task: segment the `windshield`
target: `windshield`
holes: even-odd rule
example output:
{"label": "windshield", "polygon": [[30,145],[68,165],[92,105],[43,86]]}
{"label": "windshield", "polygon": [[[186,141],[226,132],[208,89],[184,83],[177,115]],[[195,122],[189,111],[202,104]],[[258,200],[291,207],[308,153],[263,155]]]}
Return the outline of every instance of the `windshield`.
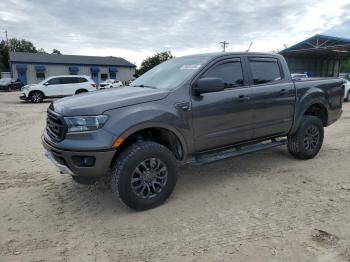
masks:
{"label": "windshield", "polygon": [[131,83],[131,86],[135,86],[155,88],[160,89],[166,89],[170,90],[176,88],[180,84],[191,76],[199,70],[210,58],[205,56],[196,56],[194,57],[185,57],[172,59],[162,63],[147,72],[141,76]]}

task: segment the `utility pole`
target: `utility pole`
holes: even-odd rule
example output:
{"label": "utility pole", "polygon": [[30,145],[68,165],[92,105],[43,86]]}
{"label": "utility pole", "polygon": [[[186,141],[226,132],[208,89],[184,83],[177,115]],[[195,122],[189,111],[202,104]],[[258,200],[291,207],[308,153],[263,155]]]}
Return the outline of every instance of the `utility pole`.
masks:
{"label": "utility pole", "polygon": [[224,41],[219,43],[221,44],[223,48],[223,52],[227,51],[226,50],[226,46],[230,45],[229,44],[228,42]]}
{"label": "utility pole", "polygon": [[6,46],[9,47],[8,33],[6,29],[5,32],[4,30],[5,34]]}

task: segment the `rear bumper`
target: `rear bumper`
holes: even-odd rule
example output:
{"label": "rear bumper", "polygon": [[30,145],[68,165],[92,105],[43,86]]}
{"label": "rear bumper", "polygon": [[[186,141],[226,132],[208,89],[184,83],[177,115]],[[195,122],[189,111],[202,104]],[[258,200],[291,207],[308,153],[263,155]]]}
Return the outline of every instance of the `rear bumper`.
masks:
{"label": "rear bumper", "polygon": [[337,110],[336,110],[329,112],[328,117],[328,121],[327,126],[331,125],[332,124],[338,120],[341,116],[343,112],[343,110],[341,109]]}
{"label": "rear bumper", "polygon": [[[57,148],[50,144],[45,140],[44,136],[42,136],[42,143],[45,150],[45,155],[58,169],[62,173],[73,175],[82,176],[97,177],[106,175],[109,171],[113,159],[116,151],[115,149],[106,150],[102,151],[72,151],[64,150]],[[89,157],[94,159],[93,165],[89,166],[84,166],[80,160],[85,157]]]}

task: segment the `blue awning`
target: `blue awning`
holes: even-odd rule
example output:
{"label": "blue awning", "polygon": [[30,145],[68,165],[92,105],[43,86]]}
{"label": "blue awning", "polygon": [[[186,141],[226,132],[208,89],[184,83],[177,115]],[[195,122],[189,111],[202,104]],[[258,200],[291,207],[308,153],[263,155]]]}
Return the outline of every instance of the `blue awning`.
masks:
{"label": "blue awning", "polygon": [[91,67],[90,69],[92,73],[98,73],[100,70],[100,68],[98,67]]}
{"label": "blue awning", "polygon": [[45,70],[45,66],[43,65],[35,65],[35,70],[38,72],[44,72]]}
{"label": "blue awning", "polygon": [[79,67],[77,66],[69,66],[69,72],[78,72],[79,71]]}
{"label": "blue awning", "polygon": [[20,71],[25,72],[27,69],[27,65],[23,64],[17,64],[16,67],[17,71]]}
{"label": "blue awning", "polygon": [[118,69],[115,67],[109,67],[109,71],[110,73],[114,73],[118,72]]}

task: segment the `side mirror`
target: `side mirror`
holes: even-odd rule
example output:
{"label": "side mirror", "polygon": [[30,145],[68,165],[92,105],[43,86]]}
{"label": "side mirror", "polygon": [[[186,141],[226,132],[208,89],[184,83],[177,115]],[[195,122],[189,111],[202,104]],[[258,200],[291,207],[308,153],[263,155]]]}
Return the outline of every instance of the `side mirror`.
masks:
{"label": "side mirror", "polygon": [[199,94],[215,92],[223,91],[224,89],[224,81],[220,78],[215,78],[209,77],[211,78],[203,78],[198,80],[195,87],[194,88],[195,93],[199,95]]}
{"label": "side mirror", "polygon": [[47,86],[48,85],[50,84],[47,82],[46,81],[43,85]]}

